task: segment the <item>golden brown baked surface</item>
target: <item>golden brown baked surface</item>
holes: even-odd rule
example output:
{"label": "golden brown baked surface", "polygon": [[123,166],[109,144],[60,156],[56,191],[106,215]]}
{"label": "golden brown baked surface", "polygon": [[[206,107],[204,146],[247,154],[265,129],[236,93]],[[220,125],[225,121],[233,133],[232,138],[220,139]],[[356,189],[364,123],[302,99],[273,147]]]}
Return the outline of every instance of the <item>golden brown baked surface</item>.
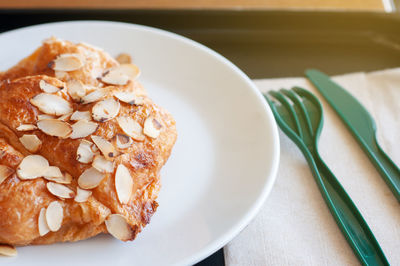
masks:
{"label": "golden brown baked surface", "polygon": [[[160,170],[167,160],[177,137],[174,119],[167,111],[153,103],[139,83],[130,76],[125,85],[115,85],[102,81],[110,69],[118,69],[119,63],[103,51],[84,44],[78,44],[51,38],[32,54],[7,71],[0,74],[0,166],[13,172],[0,182],[0,243],[15,245],[46,244],[57,242],[82,240],[108,231],[105,222],[111,214],[121,214],[128,224],[131,234],[128,240],[133,239],[150,220],[158,205],[156,200],[160,186]],[[44,92],[42,87],[43,83],[49,84],[61,89],[51,94],[65,100],[74,111],[87,111],[93,116],[89,119],[97,128],[87,136],[74,139],[69,136],[52,136],[41,128],[23,131],[19,127],[26,124],[37,126],[39,121],[48,119],[49,111],[44,112],[33,103],[32,98]],[[25,171],[19,166],[24,158],[32,154],[40,155],[47,159],[50,166],[58,167],[64,176],[71,174],[72,180],[61,185],[73,191],[72,197],[63,198],[49,191],[48,184],[52,178],[40,177],[22,180],[16,170]],[[112,166],[112,170],[101,174],[104,178],[93,188],[85,188],[93,193],[83,202],[75,201],[80,176],[88,169],[92,167],[92,162],[81,163],[77,153],[83,139],[93,143],[92,153],[107,160]],[[41,236],[39,232],[39,216],[42,208],[46,209],[54,201],[60,202],[63,212],[61,227]],[[138,136],[130,138],[131,144],[128,148],[118,146],[116,138],[120,135],[125,140],[129,136],[119,122],[118,117],[130,117],[144,129]],[[132,188],[126,203],[122,203],[116,188],[116,170],[120,164],[128,168],[132,183],[121,183],[123,188],[127,184]],[[93,106],[106,99],[110,99],[119,106],[117,115],[106,121],[102,119],[95,119]],[[102,97],[89,104],[77,96],[71,98],[69,85],[77,80],[82,82],[86,95],[98,90],[103,92]],[[65,71],[54,70],[58,58],[66,54],[72,54],[80,60],[81,65],[77,69]],[[102,149],[96,149],[92,135],[101,137],[111,143],[115,149],[113,154],[104,154]],[[41,143],[33,153],[19,139],[25,135],[36,135]],[[138,101],[127,103],[120,100],[113,94],[118,91],[133,92]],[[63,119],[69,127],[77,122],[69,120],[70,111]],[[147,119],[153,119],[151,124],[145,124]],[[145,127],[150,125],[152,131],[146,131]],[[52,115],[54,120],[63,115]],[[107,108],[105,116],[109,115]]]}

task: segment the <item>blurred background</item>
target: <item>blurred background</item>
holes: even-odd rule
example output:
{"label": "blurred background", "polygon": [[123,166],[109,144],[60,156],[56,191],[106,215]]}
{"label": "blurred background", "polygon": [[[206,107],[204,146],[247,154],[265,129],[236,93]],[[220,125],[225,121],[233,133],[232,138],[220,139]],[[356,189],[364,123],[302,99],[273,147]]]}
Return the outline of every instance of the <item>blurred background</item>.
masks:
{"label": "blurred background", "polygon": [[394,12],[400,1],[400,0],[115,0],[111,1],[105,0],[11,0],[0,0],[0,8],[85,8],[108,9],[233,9],[311,9],[329,9],[344,10],[378,11]]}

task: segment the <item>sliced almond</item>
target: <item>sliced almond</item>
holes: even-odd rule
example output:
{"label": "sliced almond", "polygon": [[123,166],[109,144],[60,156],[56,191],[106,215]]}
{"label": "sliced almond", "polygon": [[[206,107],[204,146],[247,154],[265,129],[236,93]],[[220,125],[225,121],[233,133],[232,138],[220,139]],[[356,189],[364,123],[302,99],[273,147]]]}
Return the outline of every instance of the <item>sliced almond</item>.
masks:
{"label": "sliced almond", "polygon": [[88,111],[75,111],[70,118],[70,120],[76,121],[81,120],[85,120],[90,121],[91,119],[91,113]]}
{"label": "sliced almond", "polygon": [[101,78],[101,80],[105,83],[115,85],[123,85],[127,84],[130,79],[134,79],[138,77],[140,73],[140,71],[138,67],[132,64],[122,64],[118,66],[107,70],[106,70]]}
{"label": "sliced almond", "polygon": [[70,136],[71,139],[83,138],[88,136],[92,134],[97,130],[98,126],[98,124],[97,123],[85,120],[80,120],[73,124],[72,127],[72,133]]}
{"label": "sliced almond", "polygon": [[69,74],[67,72],[63,71],[55,71],[55,77],[58,79],[63,80],[67,80],[69,78]]}
{"label": "sliced almond", "polygon": [[[72,181],[72,176],[68,173],[66,173],[62,174],[58,167],[54,167],[59,170],[57,171],[52,174],[50,174],[48,170],[43,177],[47,180],[55,182],[61,184],[70,184]],[[61,177],[58,173],[58,172],[59,171],[61,173]],[[55,166],[53,166],[48,167],[51,168]]]}
{"label": "sliced almond", "polygon": [[78,102],[81,102],[83,97],[87,94],[87,87],[83,85],[81,81],[73,79],[72,79],[67,82],[67,91],[71,98]]}
{"label": "sliced almond", "polygon": [[6,179],[14,173],[14,170],[11,168],[5,165],[0,165],[0,184]]}
{"label": "sliced almond", "polygon": [[91,142],[86,140],[82,140],[77,150],[77,160],[82,163],[89,163],[93,161],[94,152],[93,151],[92,146],[94,146],[95,145]]}
{"label": "sliced almond", "polygon": [[99,153],[99,150],[97,146],[92,143],[93,145],[91,147],[92,152],[95,154]]}
{"label": "sliced almond", "polygon": [[62,88],[59,88],[53,85],[48,83],[44,80],[40,80],[39,85],[42,90],[47,93],[53,93],[57,92]]}
{"label": "sliced almond", "polygon": [[61,227],[63,219],[63,208],[61,204],[57,201],[54,201],[50,203],[50,204],[47,208],[45,213],[46,219],[47,224],[50,230],[50,231],[54,232],[58,231]]}
{"label": "sliced almond", "polygon": [[28,155],[22,160],[17,169],[17,174],[19,178],[23,180],[34,179],[43,176],[44,174],[47,170],[49,166],[47,159],[40,155]]}
{"label": "sliced almond", "polygon": [[74,191],[73,191],[64,185],[52,182],[48,182],[46,185],[49,192],[55,196],[56,196],[62,199],[71,198],[73,198],[75,195]]}
{"label": "sliced almond", "polygon": [[0,244],[0,255],[9,257],[13,257],[17,256],[17,252],[16,248],[10,245],[6,244]]}
{"label": "sliced almond", "polygon": [[43,175],[43,177],[47,179],[48,178],[60,178],[64,176],[59,168],[60,167],[53,166],[49,166]]}
{"label": "sliced almond", "polygon": [[135,103],[136,94],[134,92],[122,91],[116,91],[112,93],[117,99],[123,102],[131,104],[131,105]]}
{"label": "sliced almond", "polygon": [[138,141],[142,141],[146,138],[145,137],[143,133],[143,129],[141,125],[130,117],[126,116],[122,116],[124,117],[119,117],[118,116],[117,121],[122,130],[129,136]]}
{"label": "sliced almond", "polygon": [[126,220],[122,215],[118,214],[113,214],[109,215],[105,222],[107,230],[112,236],[122,241],[124,241],[133,240],[135,236],[134,231],[126,221]]}
{"label": "sliced almond", "polygon": [[109,98],[96,103],[93,107],[92,110],[92,115],[93,119],[97,121],[104,122],[112,119],[118,115],[120,108],[120,103],[111,98]]}
{"label": "sliced almond", "polygon": [[96,135],[92,135],[91,137],[93,141],[107,160],[113,160],[117,155],[118,157],[119,153],[111,143],[105,139],[101,137]]}
{"label": "sliced almond", "polygon": [[82,189],[78,187],[77,189],[77,193],[74,199],[77,202],[81,202],[79,203],[86,202],[89,197],[91,196],[92,192],[92,191]]}
{"label": "sliced almond", "polygon": [[65,172],[63,175],[63,178],[59,180],[56,180],[56,182],[64,184],[70,184],[72,181],[72,176],[68,173]]}
{"label": "sliced almond", "polygon": [[121,74],[112,70],[108,72],[105,72],[103,78],[102,76],[101,81],[108,84],[117,85],[126,85],[130,79],[129,76]]}
{"label": "sliced almond", "polygon": [[71,116],[71,113],[70,113],[63,115],[58,118],[57,119],[61,121],[65,121],[64,122],[68,121]]}
{"label": "sliced almond", "polygon": [[103,173],[112,173],[114,170],[114,165],[112,161],[110,161],[106,160],[104,156],[100,155],[96,155],[94,158],[92,165],[95,168],[99,171]]}
{"label": "sliced almond", "polygon": [[43,93],[41,93],[30,99],[31,104],[32,104],[37,107],[41,111],[47,114],[54,115],[58,115],[56,116],[72,113],[73,110],[71,104],[67,101],[61,97],[53,94]]}
{"label": "sliced almond", "polygon": [[22,124],[15,129],[18,131],[29,131],[37,129],[38,128],[34,125],[30,124]]}
{"label": "sliced almond", "polygon": [[118,198],[121,204],[127,204],[129,201],[132,194],[133,185],[133,181],[129,171],[127,167],[126,168],[123,164],[119,164],[121,165],[118,165],[117,170],[115,176],[115,185]]}
{"label": "sliced almond", "polygon": [[55,117],[51,115],[44,114],[40,114],[37,116],[37,120],[50,119],[55,119]]}
{"label": "sliced almond", "polygon": [[125,75],[129,76],[130,78],[135,79],[140,75],[140,69],[135,65],[131,63],[127,64],[120,64],[118,68],[117,66],[117,71],[124,74]]}
{"label": "sliced almond", "polygon": [[43,132],[48,135],[53,136],[64,138],[66,138],[70,136],[72,132],[72,126],[67,123],[63,121],[61,121],[57,119],[44,119],[37,122],[37,124],[38,128]]}
{"label": "sliced almond", "polygon": [[38,225],[39,235],[42,236],[46,235],[50,230],[47,224],[46,217],[46,208],[42,208],[40,211],[38,219]]}
{"label": "sliced almond", "polygon": [[121,64],[130,64],[132,62],[131,57],[130,55],[125,53],[123,53],[119,54],[116,58],[116,61],[120,63]]}
{"label": "sliced almond", "polygon": [[136,95],[135,92],[120,91],[117,91],[113,92],[113,94],[117,99],[123,102],[133,105],[142,105],[144,104],[144,100],[143,97],[139,96]]}
{"label": "sliced almond", "polygon": [[118,148],[121,149],[125,149],[130,147],[133,143],[133,142],[132,138],[126,135],[122,134],[116,134],[116,143]]}
{"label": "sliced almond", "polygon": [[78,54],[61,54],[54,60],[49,63],[49,67],[57,71],[65,71],[67,72],[77,70],[81,68],[84,64],[82,59],[80,55]]}
{"label": "sliced almond", "polygon": [[97,88],[97,89],[91,92],[83,97],[82,98],[82,102],[83,104],[87,104],[101,100],[107,95],[107,92],[105,88]]}
{"label": "sliced almond", "polygon": [[94,167],[90,167],[84,171],[78,179],[78,183],[81,188],[86,189],[92,189],[98,186],[104,178],[105,176],[106,175],[100,172],[96,169]]}
{"label": "sliced almond", "polygon": [[33,153],[39,150],[42,144],[42,141],[35,135],[24,134],[21,138],[19,138],[20,141],[27,150]]}
{"label": "sliced almond", "polygon": [[160,132],[160,130],[162,126],[156,119],[152,117],[149,117],[145,120],[143,133],[148,136],[152,138],[156,138],[159,136]]}

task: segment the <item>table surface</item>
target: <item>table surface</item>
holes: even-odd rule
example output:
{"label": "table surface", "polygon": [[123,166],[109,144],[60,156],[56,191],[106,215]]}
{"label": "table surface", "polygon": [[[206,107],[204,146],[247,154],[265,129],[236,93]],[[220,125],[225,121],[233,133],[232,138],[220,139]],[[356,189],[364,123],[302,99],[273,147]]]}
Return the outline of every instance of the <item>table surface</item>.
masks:
{"label": "table surface", "polygon": [[283,9],[287,8],[294,9],[321,9],[360,10],[381,11],[385,10],[383,2],[388,2],[388,0],[114,0],[112,1],[106,0],[27,0],[0,0],[0,8],[82,8],[113,9],[129,8],[130,9],[221,9]]}

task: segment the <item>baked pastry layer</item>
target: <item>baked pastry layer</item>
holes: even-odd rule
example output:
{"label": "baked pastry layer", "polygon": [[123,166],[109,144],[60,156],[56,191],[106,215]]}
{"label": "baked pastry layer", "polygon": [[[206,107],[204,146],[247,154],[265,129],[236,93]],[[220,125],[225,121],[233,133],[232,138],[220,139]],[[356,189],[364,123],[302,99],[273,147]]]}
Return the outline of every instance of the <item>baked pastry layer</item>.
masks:
{"label": "baked pastry layer", "polygon": [[[74,44],[67,41],[52,38],[47,40],[32,54],[7,71],[0,74],[0,164],[13,172],[0,185],[0,243],[15,245],[46,244],[57,242],[82,240],[108,231],[105,222],[111,214],[119,214],[124,218],[131,232],[131,237],[122,240],[132,240],[150,220],[158,205],[156,200],[160,187],[160,170],[167,160],[177,137],[174,119],[166,110],[152,102],[141,85],[132,77],[118,84],[118,74],[116,82],[104,77],[121,65],[104,51],[86,44]],[[90,122],[97,127],[90,135],[74,139],[69,136],[53,136],[41,127],[25,131],[21,131],[20,125],[32,125],[37,127],[40,120],[60,119],[71,127],[78,121],[71,121],[70,113],[65,115],[54,115],[45,100],[43,109],[31,99],[43,93],[54,95],[66,101],[73,111],[87,112],[91,113]],[[83,140],[93,143],[93,135],[101,137],[114,147],[114,154],[103,154],[105,151],[93,144],[93,152],[109,162],[112,167],[112,171],[101,173],[105,176],[98,185],[91,189],[85,189],[93,193],[83,202],[75,201],[81,175],[92,166],[92,162],[82,163],[77,153]],[[72,180],[63,185],[73,191],[73,198],[62,198],[49,191],[48,183],[58,183],[42,177],[22,180],[19,175],[20,164],[27,156],[33,154],[43,156],[51,166],[59,167],[63,175],[72,175]],[[55,200],[62,206],[63,214],[61,226],[58,230],[41,235],[39,231],[39,216],[42,208],[47,208]],[[121,203],[121,198],[116,189],[116,171],[119,165],[125,166],[128,170],[132,180],[128,201]],[[101,119],[95,116],[93,107],[100,102],[109,99],[119,106],[117,115],[111,118],[107,108]],[[78,81],[85,87],[85,96],[98,90],[103,93],[97,101],[86,103],[83,96],[71,93],[71,84]],[[129,118],[136,122],[143,130],[138,136],[129,136],[117,118]],[[79,59],[81,64],[78,69],[68,70],[68,66],[57,67],[59,57],[71,55]],[[25,135],[35,135],[41,143],[33,153],[19,139]],[[124,102],[116,97],[116,92],[129,92],[135,95],[136,102]],[[130,146],[121,148],[117,141],[117,136],[132,141]],[[48,93],[43,91],[43,83],[59,88],[58,92]],[[146,123],[147,119],[151,119],[152,124]],[[145,126],[149,126],[150,130],[146,130]],[[59,70],[63,67],[68,71]]]}

